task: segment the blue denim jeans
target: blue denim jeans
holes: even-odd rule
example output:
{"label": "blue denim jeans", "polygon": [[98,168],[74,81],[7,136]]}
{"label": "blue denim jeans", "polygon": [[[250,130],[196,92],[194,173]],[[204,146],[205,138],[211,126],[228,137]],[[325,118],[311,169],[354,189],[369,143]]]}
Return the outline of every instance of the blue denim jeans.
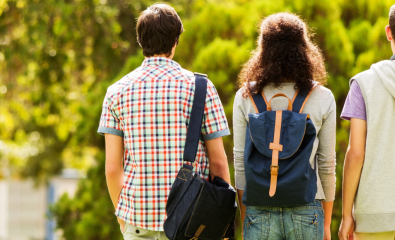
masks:
{"label": "blue denim jeans", "polygon": [[313,239],[322,240],[324,236],[324,214],[321,201],[315,200],[315,201],[304,206],[292,207],[247,207],[244,225],[244,240],[284,240],[282,239],[291,240],[311,240]]}

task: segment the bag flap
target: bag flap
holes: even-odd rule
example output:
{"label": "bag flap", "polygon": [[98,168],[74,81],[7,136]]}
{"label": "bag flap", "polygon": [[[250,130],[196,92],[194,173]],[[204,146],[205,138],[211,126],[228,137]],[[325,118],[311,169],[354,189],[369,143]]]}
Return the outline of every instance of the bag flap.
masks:
{"label": "bag flap", "polygon": [[[306,125],[308,114],[302,114],[290,111],[283,111],[280,138],[280,143],[283,147],[283,150],[279,152],[279,159],[285,159],[290,157],[298,150],[305,135]],[[276,111],[269,111],[261,113],[249,113],[250,136],[255,146],[260,153],[271,158],[273,150],[269,148],[270,143],[272,143],[274,139],[274,134],[276,115]]]}
{"label": "bag flap", "polygon": [[221,186],[216,186],[207,182],[206,183],[201,192],[188,224],[185,234],[186,237],[190,238],[197,237],[200,239],[205,239],[218,240],[223,239],[227,231],[232,226],[236,214],[237,206],[235,198],[236,196],[236,192],[230,185],[226,186],[221,183]]}
{"label": "bag flap", "polygon": [[201,190],[204,185],[204,181],[197,175],[193,176],[192,167],[191,165],[184,164],[180,170],[173,184],[169,194],[167,203],[166,208],[167,217],[164,223],[164,230],[166,235],[169,239],[173,239],[176,234],[178,230],[178,227],[185,217],[185,216],[189,217],[188,215],[190,211],[194,206],[195,199],[198,197]]}

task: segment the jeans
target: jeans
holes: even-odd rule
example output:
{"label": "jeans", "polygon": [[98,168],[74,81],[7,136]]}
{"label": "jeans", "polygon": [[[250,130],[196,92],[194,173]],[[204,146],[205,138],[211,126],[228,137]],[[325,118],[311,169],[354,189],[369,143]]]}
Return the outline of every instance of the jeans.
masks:
{"label": "jeans", "polygon": [[121,231],[123,235],[124,240],[168,240],[168,239],[163,231],[152,231],[140,228],[137,227],[125,222],[125,225],[124,232]]}
{"label": "jeans", "polygon": [[324,236],[324,214],[321,201],[315,200],[315,201],[304,206],[292,207],[247,207],[244,225],[244,240],[284,240],[282,239],[291,240],[311,240],[313,239],[322,240]]}

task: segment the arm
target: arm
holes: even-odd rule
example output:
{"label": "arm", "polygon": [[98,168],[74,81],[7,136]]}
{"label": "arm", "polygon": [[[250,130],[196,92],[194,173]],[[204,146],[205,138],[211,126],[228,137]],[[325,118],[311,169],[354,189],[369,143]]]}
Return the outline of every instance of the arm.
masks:
{"label": "arm", "polygon": [[206,150],[208,155],[209,161],[209,167],[211,180],[212,179],[216,176],[220,177],[224,180],[230,184],[231,184],[229,170],[228,163],[223,144],[222,137],[219,137],[214,139],[205,141]]}
{"label": "arm", "polygon": [[341,226],[339,232],[339,236],[340,240],[346,240],[348,235],[353,233],[355,224],[352,215],[352,211],[355,198],[360,179],[362,169],[364,161],[365,153],[366,138],[367,128],[366,121],[361,119],[351,118],[350,141],[348,149],[346,155],[344,163],[343,176],[343,202],[342,221]]}
{"label": "arm", "polygon": [[325,202],[322,202],[322,207],[324,210],[325,217],[324,224],[324,228],[328,230],[329,230],[329,236],[327,236],[327,240],[330,235],[330,231],[331,225],[332,217],[333,201],[327,202],[323,201]]}
{"label": "arm", "polygon": [[223,107],[215,87],[212,82],[208,80],[207,84],[207,88],[205,105],[205,109],[203,121],[202,131],[201,132],[203,136],[202,137],[204,141],[207,155],[209,160],[209,164],[210,178],[212,179],[216,176],[220,177],[231,185],[228,163],[223,144],[222,137],[230,134],[226,117]]}
{"label": "arm", "polygon": [[244,223],[246,211],[246,206],[242,203],[242,199],[244,191],[245,190],[241,190],[237,189],[238,201],[239,202],[240,214],[242,226],[242,233],[243,231]]}
{"label": "arm", "polygon": [[246,210],[246,206],[242,202],[245,185],[246,180],[245,180],[244,157],[244,150],[246,130],[247,126],[247,122],[244,111],[242,91],[238,91],[235,98],[233,108],[233,122],[234,144],[234,156],[235,178],[235,184],[237,191],[239,207],[242,227],[242,232],[245,216]]}
{"label": "arm", "polygon": [[[115,209],[117,208],[118,200],[120,194],[123,188],[124,181],[123,158],[124,151],[123,138],[119,136],[110,134],[105,134],[105,138],[106,158],[105,167],[106,179],[109,192],[113,205]],[[123,221],[118,218],[118,222],[120,222],[123,229]]]}
{"label": "arm", "polygon": [[331,233],[330,228],[331,224],[333,203],[335,197],[336,181],[336,135],[336,106],[335,99],[331,93],[331,103],[326,113],[323,118],[322,126],[317,136],[319,140],[319,145],[317,151],[317,159],[318,173],[320,178],[324,193],[325,199],[322,203],[323,208],[325,217],[324,222],[324,240],[331,240]]}

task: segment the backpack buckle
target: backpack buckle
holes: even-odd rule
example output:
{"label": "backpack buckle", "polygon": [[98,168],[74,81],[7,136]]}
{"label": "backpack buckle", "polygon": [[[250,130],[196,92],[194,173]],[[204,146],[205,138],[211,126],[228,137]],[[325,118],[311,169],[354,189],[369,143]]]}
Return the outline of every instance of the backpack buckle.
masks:
{"label": "backpack buckle", "polygon": [[[270,166],[271,174],[272,175],[278,175],[279,167],[278,165],[272,165]],[[274,170],[275,169],[277,170]]]}

